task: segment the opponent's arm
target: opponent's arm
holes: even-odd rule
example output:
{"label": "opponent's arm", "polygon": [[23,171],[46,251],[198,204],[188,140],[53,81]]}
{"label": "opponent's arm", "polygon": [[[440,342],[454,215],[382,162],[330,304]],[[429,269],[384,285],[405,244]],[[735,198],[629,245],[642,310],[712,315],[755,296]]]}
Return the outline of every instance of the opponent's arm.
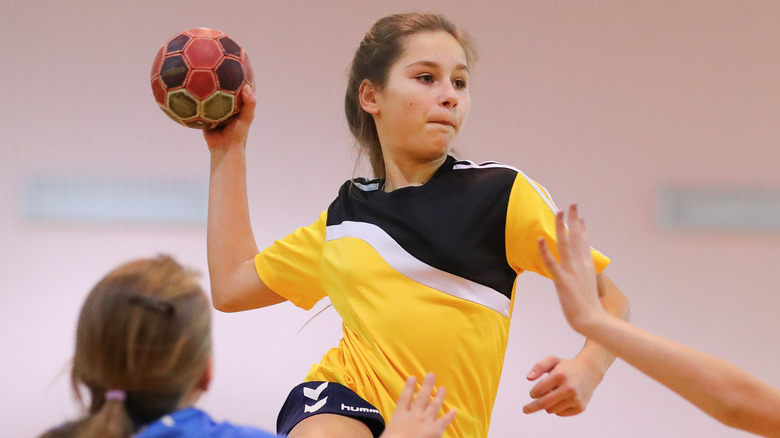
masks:
{"label": "opponent's arm", "polygon": [[275,304],[286,300],[266,287],[257,274],[254,264],[254,257],[258,251],[250,221],[247,190],[245,148],[249,129],[253,119],[256,99],[250,87],[245,86],[241,93],[245,105],[238,117],[222,129],[204,131],[204,137],[208,145],[211,156],[207,234],[207,252],[212,300],[215,308],[227,312],[246,310]]}
{"label": "opponent's arm", "polygon": [[596,286],[592,279],[593,265],[585,228],[575,207],[569,209],[570,221],[570,234],[566,236],[561,212],[557,219],[558,246],[561,262],[557,263],[543,240],[539,244],[544,263],[552,274],[566,319],[575,330],[601,345],[644,373],[671,389],[719,421],[729,426],[765,436],[780,437],[780,391],[728,362],[645,331],[609,314],[599,300]]}
{"label": "opponent's arm", "polygon": [[[627,298],[612,280],[603,272],[595,274],[598,298],[602,306],[608,314],[625,321],[630,321],[630,307]],[[591,364],[599,375],[600,382],[604,375],[615,359],[616,356],[588,337],[586,337],[585,345],[576,358],[578,360],[583,360]]]}

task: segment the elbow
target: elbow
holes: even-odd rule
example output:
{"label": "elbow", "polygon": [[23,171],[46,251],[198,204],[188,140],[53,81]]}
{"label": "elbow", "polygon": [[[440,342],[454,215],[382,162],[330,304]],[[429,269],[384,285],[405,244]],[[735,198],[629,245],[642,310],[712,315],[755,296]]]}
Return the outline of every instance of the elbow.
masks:
{"label": "elbow", "polygon": [[269,297],[279,297],[270,291],[261,281],[256,270],[253,259],[249,259],[244,262],[236,265],[231,265],[227,267],[210,265],[209,269],[212,303],[216,310],[229,313],[249,310],[273,304],[282,300],[269,300]]}
{"label": "elbow", "polygon": [[618,316],[622,319],[627,322],[631,322],[631,307],[630,302],[625,294],[619,289],[615,288],[615,293],[614,295],[617,303],[618,311]]}
{"label": "elbow", "polygon": [[626,296],[608,276],[603,271],[596,276],[598,293],[604,308],[612,315],[629,322],[631,318],[631,312],[629,300]]}
{"label": "elbow", "polygon": [[211,293],[212,303],[213,307],[220,312],[231,313],[239,311],[236,305],[229,295],[224,289],[212,284],[212,289]]}
{"label": "elbow", "polygon": [[232,309],[229,304],[221,300],[217,299],[212,296],[212,302],[214,309],[224,313],[231,313],[236,311]]}
{"label": "elbow", "polygon": [[715,419],[724,425],[730,427],[743,430],[751,425],[746,406],[737,400],[728,400],[713,416]]}
{"label": "elbow", "polygon": [[236,311],[227,304],[219,301],[217,300],[213,300],[213,307],[217,310],[224,313],[232,313]]}
{"label": "elbow", "polygon": [[230,313],[243,311],[266,307],[272,305],[285,301],[285,299],[264,287],[258,287],[258,283],[247,284],[232,282],[212,284],[212,289],[211,294],[213,307],[220,312]]}
{"label": "elbow", "polygon": [[624,295],[623,300],[622,313],[622,317],[625,321],[630,322],[631,320],[631,308],[630,303],[626,297]]}
{"label": "elbow", "polygon": [[760,434],[767,433],[764,429],[768,419],[762,417],[760,406],[772,405],[772,399],[768,398],[764,390],[765,384],[749,377],[747,381],[743,379],[732,380],[727,378],[719,392],[721,395],[716,409],[711,414],[716,420],[725,425],[734,428]]}

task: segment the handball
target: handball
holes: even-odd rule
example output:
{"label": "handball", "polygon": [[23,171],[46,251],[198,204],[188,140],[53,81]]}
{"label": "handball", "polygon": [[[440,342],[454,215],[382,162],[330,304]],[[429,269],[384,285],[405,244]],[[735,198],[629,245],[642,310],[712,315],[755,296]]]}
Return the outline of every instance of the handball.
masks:
{"label": "handball", "polygon": [[200,129],[212,129],[226,124],[241,110],[242,102],[240,92],[244,85],[254,86],[253,71],[247,55],[243,48],[225,33],[210,28],[194,28],[182,32],[172,37],[159,49],[153,63],[151,74],[151,86],[155,100],[161,109],[173,120],[185,126]]}

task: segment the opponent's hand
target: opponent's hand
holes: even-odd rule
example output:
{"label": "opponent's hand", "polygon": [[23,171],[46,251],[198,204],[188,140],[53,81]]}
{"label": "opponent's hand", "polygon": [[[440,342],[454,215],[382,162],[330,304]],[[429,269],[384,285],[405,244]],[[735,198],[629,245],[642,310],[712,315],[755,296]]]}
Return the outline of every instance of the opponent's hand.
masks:
{"label": "opponent's hand", "polygon": [[241,97],[243,101],[243,106],[238,116],[226,125],[219,128],[207,130],[203,130],[203,134],[208,146],[211,151],[233,147],[245,147],[249,130],[255,114],[256,98],[251,86],[245,84],[241,91]]}
{"label": "opponent's hand", "polygon": [[558,212],[556,219],[557,247],[561,262],[556,261],[543,238],[539,239],[538,246],[544,264],[551,275],[565,316],[570,325],[579,332],[596,318],[607,315],[599,299],[596,280],[596,274],[593,258],[585,229],[584,223],[579,215],[576,205],[572,204],[569,208],[569,232],[566,231],[563,212]]}
{"label": "opponent's hand", "polygon": [[600,382],[603,376],[593,367],[582,359],[567,360],[552,356],[549,356],[536,364],[528,375],[528,380],[532,381],[544,376],[530,391],[530,396],[535,400],[523,407],[523,412],[528,414],[542,410],[560,416],[570,416],[578,414],[584,411],[596,387]]}
{"label": "opponent's hand", "polygon": [[445,430],[454,419],[456,414],[455,410],[451,410],[439,418],[445,395],[445,390],[441,387],[435,391],[435,397],[430,399],[434,388],[435,376],[430,372],[425,378],[419,391],[415,396],[416,380],[415,376],[407,379],[404,389],[399,397],[396,409],[387,427],[380,438],[440,438]]}

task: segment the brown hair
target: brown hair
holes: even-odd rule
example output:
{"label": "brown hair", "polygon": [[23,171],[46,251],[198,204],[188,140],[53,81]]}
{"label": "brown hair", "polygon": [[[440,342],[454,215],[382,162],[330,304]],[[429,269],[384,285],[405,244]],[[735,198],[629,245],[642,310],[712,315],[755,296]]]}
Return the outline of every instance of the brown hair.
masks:
{"label": "brown hair", "polygon": [[388,16],[378,20],[366,34],[355,54],[351,66],[345,98],[345,113],[352,134],[360,146],[359,156],[368,155],[375,178],[385,178],[384,160],[373,116],[361,108],[358,95],[361,84],[365,79],[381,89],[386,83],[391,66],[402,56],[405,38],[421,33],[442,31],[448,33],[456,39],[464,50],[468,64],[472,65],[476,60],[476,51],[469,36],[440,14],[420,13],[408,13]]}
{"label": "brown hair", "polygon": [[[98,282],[83,304],[78,323],[71,378],[74,395],[84,405],[79,389],[82,384],[90,391],[90,403],[86,417],[65,427],[48,432],[48,436],[115,437],[130,437],[135,424],[145,424],[178,409],[183,397],[191,391],[205,374],[211,354],[211,327],[210,304],[197,279],[197,273],[186,269],[169,256],[159,257],[132,261],[115,269]],[[125,400],[106,400],[105,393],[110,390],[125,391]]]}

